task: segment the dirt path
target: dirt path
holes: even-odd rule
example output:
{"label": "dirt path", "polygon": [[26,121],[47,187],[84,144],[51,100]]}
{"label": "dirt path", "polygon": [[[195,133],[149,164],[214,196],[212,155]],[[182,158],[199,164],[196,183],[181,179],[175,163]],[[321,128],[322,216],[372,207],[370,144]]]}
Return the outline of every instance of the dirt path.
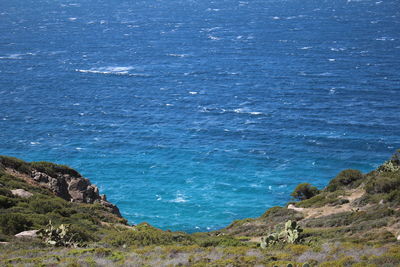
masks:
{"label": "dirt path", "polygon": [[354,208],[352,208],[352,203],[357,199],[363,196],[365,192],[363,189],[354,189],[350,191],[350,195],[339,197],[340,198],[349,200],[349,203],[341,204],[343,205],[332,206],[328,206],[328,205],[318,208],[298,208],[291,204],[288,207],[288,209],[292,209],[296,211],[301,212],[305,215],[305,219],[316,218],[330,215],[343,212],[350,211]]}

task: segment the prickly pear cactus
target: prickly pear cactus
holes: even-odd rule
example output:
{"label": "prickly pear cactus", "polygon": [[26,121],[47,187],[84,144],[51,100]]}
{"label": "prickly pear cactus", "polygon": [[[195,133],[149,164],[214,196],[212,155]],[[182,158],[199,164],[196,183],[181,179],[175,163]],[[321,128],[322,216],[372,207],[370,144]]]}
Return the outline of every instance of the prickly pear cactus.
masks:
{"label": "prickly pear cactus", "polygon": [[54,227],[50,219],[49,223],[46,228],[42,229],[38,231],[38,236],[42,238],[45,243],[56,246],[77,247],[79,246],[79,244],[76,240],[76,235],[72,233],[70,229],[70,225],[66,225],[62,224],[58,227]]}
{"label": "prickly pear cactus", "polygon": [[283,232],[283,234],[285,238],[287,243],[291,243],[292,244],[298,242],[300,239],[300,233],[303,231],[297,223],[296,221],[292,221],[290,220],[285,223],[285,228]]}
{"label": "prickly pear cactus", "polygon": [[296,221],[292,221],[290,220],[285,223],[285,225],[284,229],[280,232],[270,233],[270,234],[266,236],[261,238],[260,246],[261,248],[265,248],[271,245],[273,245],[279,242],[285,243],[289,243],[291,244],[299,242],[301,239],[301,232],[303,231],[297,223]]}
{"label": "prickly pear cactus", "polygon": [[260,247],[263,249],[265,249],[267,246],[266,237],[261,237]]}

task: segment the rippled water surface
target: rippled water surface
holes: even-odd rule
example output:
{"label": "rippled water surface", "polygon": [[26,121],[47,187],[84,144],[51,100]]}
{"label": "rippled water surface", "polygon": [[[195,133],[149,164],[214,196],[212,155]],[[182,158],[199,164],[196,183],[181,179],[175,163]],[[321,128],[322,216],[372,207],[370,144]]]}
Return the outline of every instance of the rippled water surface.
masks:
{"label": "rippled water surface", "polygon": [[0,2],[0,153],[20,157],[26,160],[48,160],[70,165],[97,184],[110,200],[119,206],[124,216],[132,223],[146,221],[164,229],[195,231],[222,228],[234,219],[258,216],[271,206],[284,204],[296,184],[307,181],[321,187],[343,168],[358,168],[366,172],[373,169],[400,146],[400,77],[400,11],[398,1],[256,0],[252,1],[220,0],[99,1],[89,0],[65,1],[18,0]]}

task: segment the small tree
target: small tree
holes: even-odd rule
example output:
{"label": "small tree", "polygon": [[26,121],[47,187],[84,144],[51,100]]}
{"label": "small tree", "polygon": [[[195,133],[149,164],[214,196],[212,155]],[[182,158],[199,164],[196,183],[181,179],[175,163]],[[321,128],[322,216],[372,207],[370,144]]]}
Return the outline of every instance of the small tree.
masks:
{"label": "small tree", "polygon": [[291,196],[298,200],[305,200],[310,198],[318,194],[319,192],[319,191],[315,186],[311,186],[311,184],[307,183],[302,183],[297,186],[291,194]]}

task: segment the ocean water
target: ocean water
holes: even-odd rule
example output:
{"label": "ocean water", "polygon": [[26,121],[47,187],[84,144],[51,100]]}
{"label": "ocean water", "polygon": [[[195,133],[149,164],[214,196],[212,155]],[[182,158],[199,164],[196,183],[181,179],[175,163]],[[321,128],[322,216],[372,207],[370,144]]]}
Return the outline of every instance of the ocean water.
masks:
{"label": "ocean water", "polygon": [[342,169],[356,168],[366,172],[376,167],[400,147],[400,8],[397,0],[301,0],[156,0],[139,1],[117,0],[17,0],[0,2],[0,154],[12,155],[30,161],[46,160],[70,165],[97,184],[110,200],[119,206],[123,215],[132,223],[148,222],[164,229],[198,231],[218,229],[237,219],[259,216],[269,207],[283,204],[290,199],[289,194],[298,183],[307,181],[321,188]]}

